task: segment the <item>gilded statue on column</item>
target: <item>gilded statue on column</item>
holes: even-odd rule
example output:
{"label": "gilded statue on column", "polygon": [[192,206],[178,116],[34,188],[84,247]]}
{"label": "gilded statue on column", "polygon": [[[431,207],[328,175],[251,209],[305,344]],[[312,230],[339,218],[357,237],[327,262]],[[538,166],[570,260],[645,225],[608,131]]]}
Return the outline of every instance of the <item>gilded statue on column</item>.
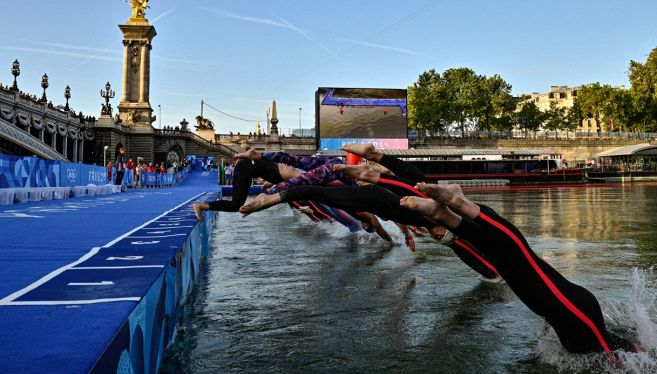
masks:
{"label": "gilded statue on column", "polygon": [[148,5],[148,0],[126,0],[126,2],[130,1],[131,2],[132,12],[132,18],[136,18],[143,19],[145,18],[145,9],[150,7]]}

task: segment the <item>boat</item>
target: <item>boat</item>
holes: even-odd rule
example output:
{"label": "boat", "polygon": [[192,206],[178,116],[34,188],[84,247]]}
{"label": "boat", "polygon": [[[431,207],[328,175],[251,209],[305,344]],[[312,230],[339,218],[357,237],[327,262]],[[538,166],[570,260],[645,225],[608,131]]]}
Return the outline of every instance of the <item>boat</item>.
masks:
{"label": "boat", "polygon": [[451,160],[410,160],[408,161],[421,169],[430,181],[469,180],[507,180],[509,185],[526,184],[569,183],[581,183],[586,182],[583,168],[577,167],[568,167],[559,154],[549,154],[535,158],[513,159],[488,159],[488,157],[477,157],[473,159]]}
{"label": "boat", "polygon": [[590,159],[588,164],[584,171],[586,180],[593,182],[632,182],[657,181],[657,145],[649,143],[641,143],[609,150],[599,153],[595,157]]}
{"label": "boat", "polygon": [[[384,149],[382,153],[399,158],[416,166],[423,172],[430,181],[483,181],[478,185],[501,185],[562,183],[586,183],[583,167],[570,167],[560,153],[552,150],[508,149],[473,149],[451,148],[422,148],[420,149]],[[337,150],[320,150],[317,155],[330,156],[345,156],[344,152]],[[502,183],[486,183],[486,181],[502,181]]]}

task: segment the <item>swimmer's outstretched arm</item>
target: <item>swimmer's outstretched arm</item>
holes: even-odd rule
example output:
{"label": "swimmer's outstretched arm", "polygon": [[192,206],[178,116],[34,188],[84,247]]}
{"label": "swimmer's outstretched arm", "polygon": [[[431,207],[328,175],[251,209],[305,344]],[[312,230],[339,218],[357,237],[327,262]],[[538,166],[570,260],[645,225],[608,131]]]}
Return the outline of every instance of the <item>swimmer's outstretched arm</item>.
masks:
{"label": "swimmer's outstretched arm", "polygon": [[393,240],[389,233],[382,226],[376,216],[370,213],[364,212],[357,212],[353,214],[355,214],[360,220],[369,224],[376,232],[381,238],[391,243]]}
{"label": "swimmer's outstretched arm", "polygon": [[413,236],[412,235],[408,225],[398,223],[394,222],[400,229],[404,235],[405,239],[405,243],[408,248],[412,251],[415,252],[416,248]]}

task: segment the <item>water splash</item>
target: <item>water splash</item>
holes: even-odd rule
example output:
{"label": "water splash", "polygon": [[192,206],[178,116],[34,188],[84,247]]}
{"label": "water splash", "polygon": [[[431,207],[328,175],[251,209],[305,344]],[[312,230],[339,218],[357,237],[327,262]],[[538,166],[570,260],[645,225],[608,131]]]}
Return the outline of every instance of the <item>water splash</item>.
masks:
{"label": "water splash", "polygon": [[553,330],[546,327],[538,341],[537,350],[540,361],[554,367],[557,371],[572,372],[644,373],[657,373],[657,286],[653,269],[643,270],[634,267],[630,279],[631,292],[628,299],[622,302],[610,301],[603,306],[607,326],[609,330],[630,340],[637,341],[643,351],[639,353],[620,352],[616,353],[622,364],[618,367],[614,366],[604,355],[598,354],[581,355],[568,353],[562,346]]}

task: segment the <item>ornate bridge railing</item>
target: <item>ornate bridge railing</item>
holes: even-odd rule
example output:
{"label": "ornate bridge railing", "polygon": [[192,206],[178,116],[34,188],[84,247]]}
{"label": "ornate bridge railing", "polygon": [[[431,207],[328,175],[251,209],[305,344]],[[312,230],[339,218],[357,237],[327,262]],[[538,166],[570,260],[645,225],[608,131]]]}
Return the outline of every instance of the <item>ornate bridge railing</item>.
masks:
{"label": "ornate bridge railing", "polygon": [[58,160],[83,161],[84,147],[84,141],[93,139],[93,131],[87,131],[85,119],[81,119],[71,111],[61,110],[50,104],[38,100],[33,96],[17,91],[13,91],[5,86],[0,85],[0,136],[10,142],[25,150],[25,154],[35,154],[46,159]]}

